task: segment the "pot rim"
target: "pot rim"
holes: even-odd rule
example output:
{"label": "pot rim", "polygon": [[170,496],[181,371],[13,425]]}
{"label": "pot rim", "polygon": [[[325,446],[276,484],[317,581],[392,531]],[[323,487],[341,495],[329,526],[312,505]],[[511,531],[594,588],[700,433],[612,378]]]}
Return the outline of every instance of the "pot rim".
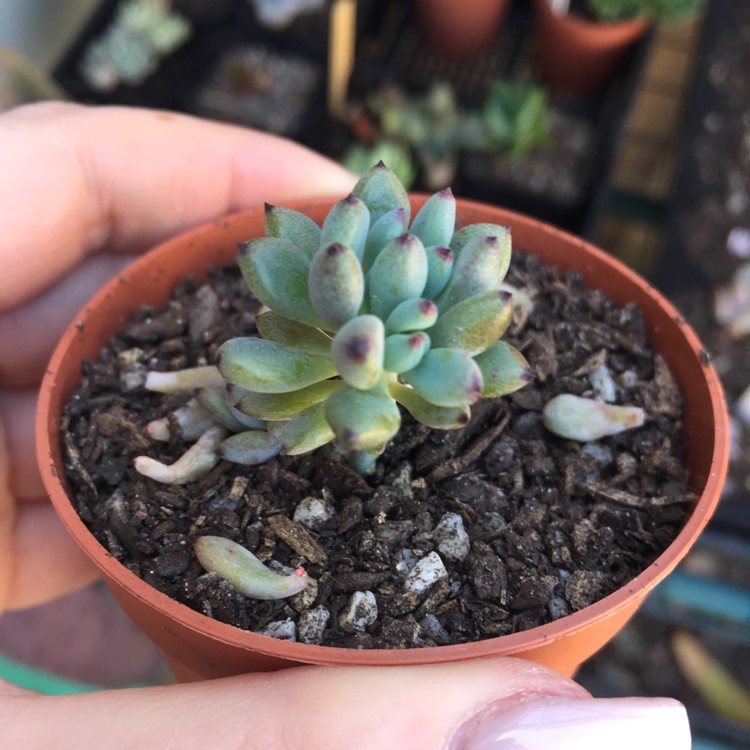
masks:
{"label": "pot rim", "polygon": [[[637,273],[612,256],[576,236],[526,215],[469,200],[457,199],[462,223],[485,221],[511,225],[515,247],[519,245],[533,254],[537,254],[524,239],[533,233],[542,233],[547,241],[558,241],[582,249],[587,255],[584,279],[593,266],[605,266],[623,279],[617,287],[618,304],[628,300],[634,286],[663,311],[673,330],[668,334],[681,336],[705,376],[713,431],[712,456],[697,504],[687,522],[669,546],[647,569],[618,590],[583,609],[549,623],[525,631],[469,643],[422,648],[362,650],[285,641],[263,636],[214,620],[163,594],[127,569],[94,538],[73,507],[63,482],[59,443],[59,421],[62,399],[70,396],[56,387],[57,372],[96,307],[112,298],[118,288],[129,283],[129,279],[176,244],[188,243],[217,229],[227,229],[248,216],[264,211],[261,205],[191,229],[161,244],[129,265],[102,287],[77,314],[53,352],[42,382],[36,418],[37,457],[45,486],[54,506],[70,533],[108,580],[116,582],[153,609],[162,610],[188,630],[198,632],[229,645],[293,661],[314,664],[413,665],[510,654],[542,647],[569,635],[586,629],[596,621],[607,620],[644,599],[649,591],[679,563],[709,519],[717,503],[728,467],[728,417],[721,384],[715,370],[706,360],[704,349],[696,334],[673,305]],[[306,212],[326,210],[336,198],[284,202],[287,207]],[[426,199],[427,195],[411,195],[415,211]],[[555,265],[567,267],[563,259]],[[652,324],[648,333],[653,337]]]}

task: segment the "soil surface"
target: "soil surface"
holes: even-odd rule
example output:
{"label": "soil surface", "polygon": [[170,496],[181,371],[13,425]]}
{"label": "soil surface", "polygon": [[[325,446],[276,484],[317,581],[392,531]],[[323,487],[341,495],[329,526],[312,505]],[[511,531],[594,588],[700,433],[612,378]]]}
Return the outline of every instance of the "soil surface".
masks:
{"label": "soil surface", "polygon": [[[467,427],[451,432],[432,431],[405,416],[402,431],[379,460],[376,475],[363,479],[326,447],[306,456],[277,458],[255,468],[221,462],[205,479],[183,487],[162,486],[134,472],[132,460],[143,453],[170,463],[186,449],[180,438],[157,444],[146,435],[145,425],[187,399],[145,392],[142,385],[146,368],[168,370],[210,362],[225,338],[253,333],[255,305],[234,267],[214,270],[208,284],[186,281],[164,310],[141,309],[96,363],[86,363],[81,387],[67,406],[63,425],[69,476],[81,517],[118,560],[153,586],[198,611],[238,627],[305,642],[359,648],[399,648],[467,642],[524,630],[577,611],[617,589],[648,566],[675,537],[694,504],[680,458],[680,395],[669,371],[649,347],[640,313],[633,305],[617,309],[599,292],[586,290],[579,277],[540,265],[535,258],[516,251],[508,281],[532,296],[535,305],[524,321],[519,314],[507,339],[519,347],[536,370],[536,380],[513,396],[479,402]],[[650,417],[644,426],[585,446],[551,436],[541,424],[540,410],[549,398],[561,392],[592,394],[592,375],[604,362],[614,382],[617,402],[643,406]],[[207,534],[226,536],[244,544],[264,561],[293,568],[302,563],[314,581],[303,592],[288,600],[251,601],[199,566],[192,549],[194,539]],[[309,497],[323,502],[329,516],[310,528],[294,512]],[[417,593],[404,583],[416,564],[427,557],[436,562]]]}

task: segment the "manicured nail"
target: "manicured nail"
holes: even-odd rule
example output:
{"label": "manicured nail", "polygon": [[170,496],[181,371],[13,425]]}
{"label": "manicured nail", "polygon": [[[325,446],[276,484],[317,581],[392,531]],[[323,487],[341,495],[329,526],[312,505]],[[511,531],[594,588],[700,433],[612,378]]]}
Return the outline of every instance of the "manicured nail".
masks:
{"label": "manicured nail", "polygon": [[691,743],[689,724],[684,706],[676,700],[664,698],[586,699],[534,695],[517,696],[499,705],[490,707],[464,724],[452,741],[449,750],[603,750],[690,750]]}

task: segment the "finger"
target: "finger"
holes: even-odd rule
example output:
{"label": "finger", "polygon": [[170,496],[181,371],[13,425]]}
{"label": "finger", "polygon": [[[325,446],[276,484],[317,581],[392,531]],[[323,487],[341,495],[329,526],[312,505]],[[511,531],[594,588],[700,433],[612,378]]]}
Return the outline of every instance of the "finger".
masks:
{"label": "finger", "polygon": [[14,534],[17,511],[15,497],[11,491],[11,466],[7,435],[3,421],[0,418],[0,615],[8,600],[12,580],[15,575],[15,551]]}
{"label": "finger", "polygon": [[106,247],[117,251],[136,252],[180,230],[247,205],[313,195],[342,194],[353,186],[353,177],[335,163],[296,144],[268,134],[171,113],[125,108],[92,108],[73,104],[49,103],[23,107],[0,117],[0,206],[0,257],[5,272],[0,276],[0,310],[21,304],[64,275],[87,254]]}
{"label": "finger", "polygon": [[34,504],[24,504],[18,508],[10,545],[14,553],[11,565],[4,567],[0,564],[0,576],[10,572],[10,578],[6,584],[7,595],[6,608],[11,610],[31,607],[71,592],[90,583],[99,577],[95,567],[75,543],[50,505]]}
{"label": "finger", "polygon": [[4,391],[0,389],[0,424],[5,424],[6,450],[8,454],[8,484],[10,493],[20,499],[36,499],[46,496],[35,454],[34,422],[35,418],[37,393],[32,390]]}
{"label": "finger", "polygon": [[107,748],[160,747],[236,749],[313,750],[317,748],[371,750],[435,750],[574,749],[643,750],[688,750],[690,741],[684,709],[675,701],[663,699],[599,701],[591,699],[580,687],[548,670],[523,660],[496,659],[426,667],[346,668],[306,667],[187,685],[53,698],[10,695],[0,701],[0,709],[6,716],[9,745],[34,750],[51,747],[86,749],[101,748],[104,737]]}
{"label": "finger", "polygon": [[101,286],[132,260],[133,256],[104,254],[88,258],[57,284],[31,301],[5,312],[0,312],[0,385],[13,388],[28,386],[39,382],[54,346],[74,316]]}
{"label": "finger", "polygon": [[[34,408],[34,400],[30,395],[21,402],[14,401],[17,410],[9,422],[0,421],[0,614],[5,609],[20,609],[32,606],[72,591],[96,579],[98,575],[94,566],[82,552],[66,530],[50,505],[24,503],[18,506],[13,484],[18,482],[33,496],[33,483],[39,480],[36,465],[17,467],[15,461],[33,462],[33,440],[30,429],[22,440],[11,439],[7,428]],[[21,447],[24,440],[31,444],[31,460],[28,456],[28,448]],[[26,480],[25,475],[30,472],[37,479]]]}

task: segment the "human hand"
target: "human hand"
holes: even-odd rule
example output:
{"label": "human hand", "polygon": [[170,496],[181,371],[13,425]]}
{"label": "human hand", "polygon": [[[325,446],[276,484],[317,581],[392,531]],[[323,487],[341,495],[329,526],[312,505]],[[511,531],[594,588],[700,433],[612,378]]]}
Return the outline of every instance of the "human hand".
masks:
{"label": "human hand", "polygon": [[[265,200],[280,202],[300,196],[346,193],[353,178],[326,160],[288,142],[259,133],[165,113],[56,104],[21,108],[0,117],[0,416],[5,429],[0,428],[0,609],[28,607],[80,586],[94,577],[94,570],[70,540],[46,501],[35,463],[32,432],[35,391],[49,353],[63,328],[94,290],[139,252],[186,227]],[[194,684],[61,697],[38,696],[0,681],[0,737],[3,748],[74,748],[298,748],[448,748],[452,750],[554,749],[623,748],[686,750],[691,744],[683,706],[672,700],[594,700],[578,685],[531,662],[509,659],[488,660],[428,667],[376,668],[305,667]]]}
{"label": "human hand", "polygon": [[323,750],[641,750],[689,750],[691,738],[683,706],[670,699],[593,699],[578,685],[547,669],[525,660],[506,658],[421,667],[302,667],[198,683],[61,697],[38,696],[14,687],[0,688],[0,736],[4,747],[28,750],[68,750],[178,748],[182,750]]}
{"label": "human hand", "polygon": [[37,387],[49,356],[62,331],[92,293],[138,253],[184,229],[250,205],[314,195],[342,195],[354,184],[352,176],[330,161],[288,141],[256,132],[161,112],[114,108],[93,109],[69,104],[45,104],[19,108],[0,117],[0,393],[0,609],[29,607],[83,585],[96,575],[91,565],[70,539],[47,501],[35,460],[33,433]]}

